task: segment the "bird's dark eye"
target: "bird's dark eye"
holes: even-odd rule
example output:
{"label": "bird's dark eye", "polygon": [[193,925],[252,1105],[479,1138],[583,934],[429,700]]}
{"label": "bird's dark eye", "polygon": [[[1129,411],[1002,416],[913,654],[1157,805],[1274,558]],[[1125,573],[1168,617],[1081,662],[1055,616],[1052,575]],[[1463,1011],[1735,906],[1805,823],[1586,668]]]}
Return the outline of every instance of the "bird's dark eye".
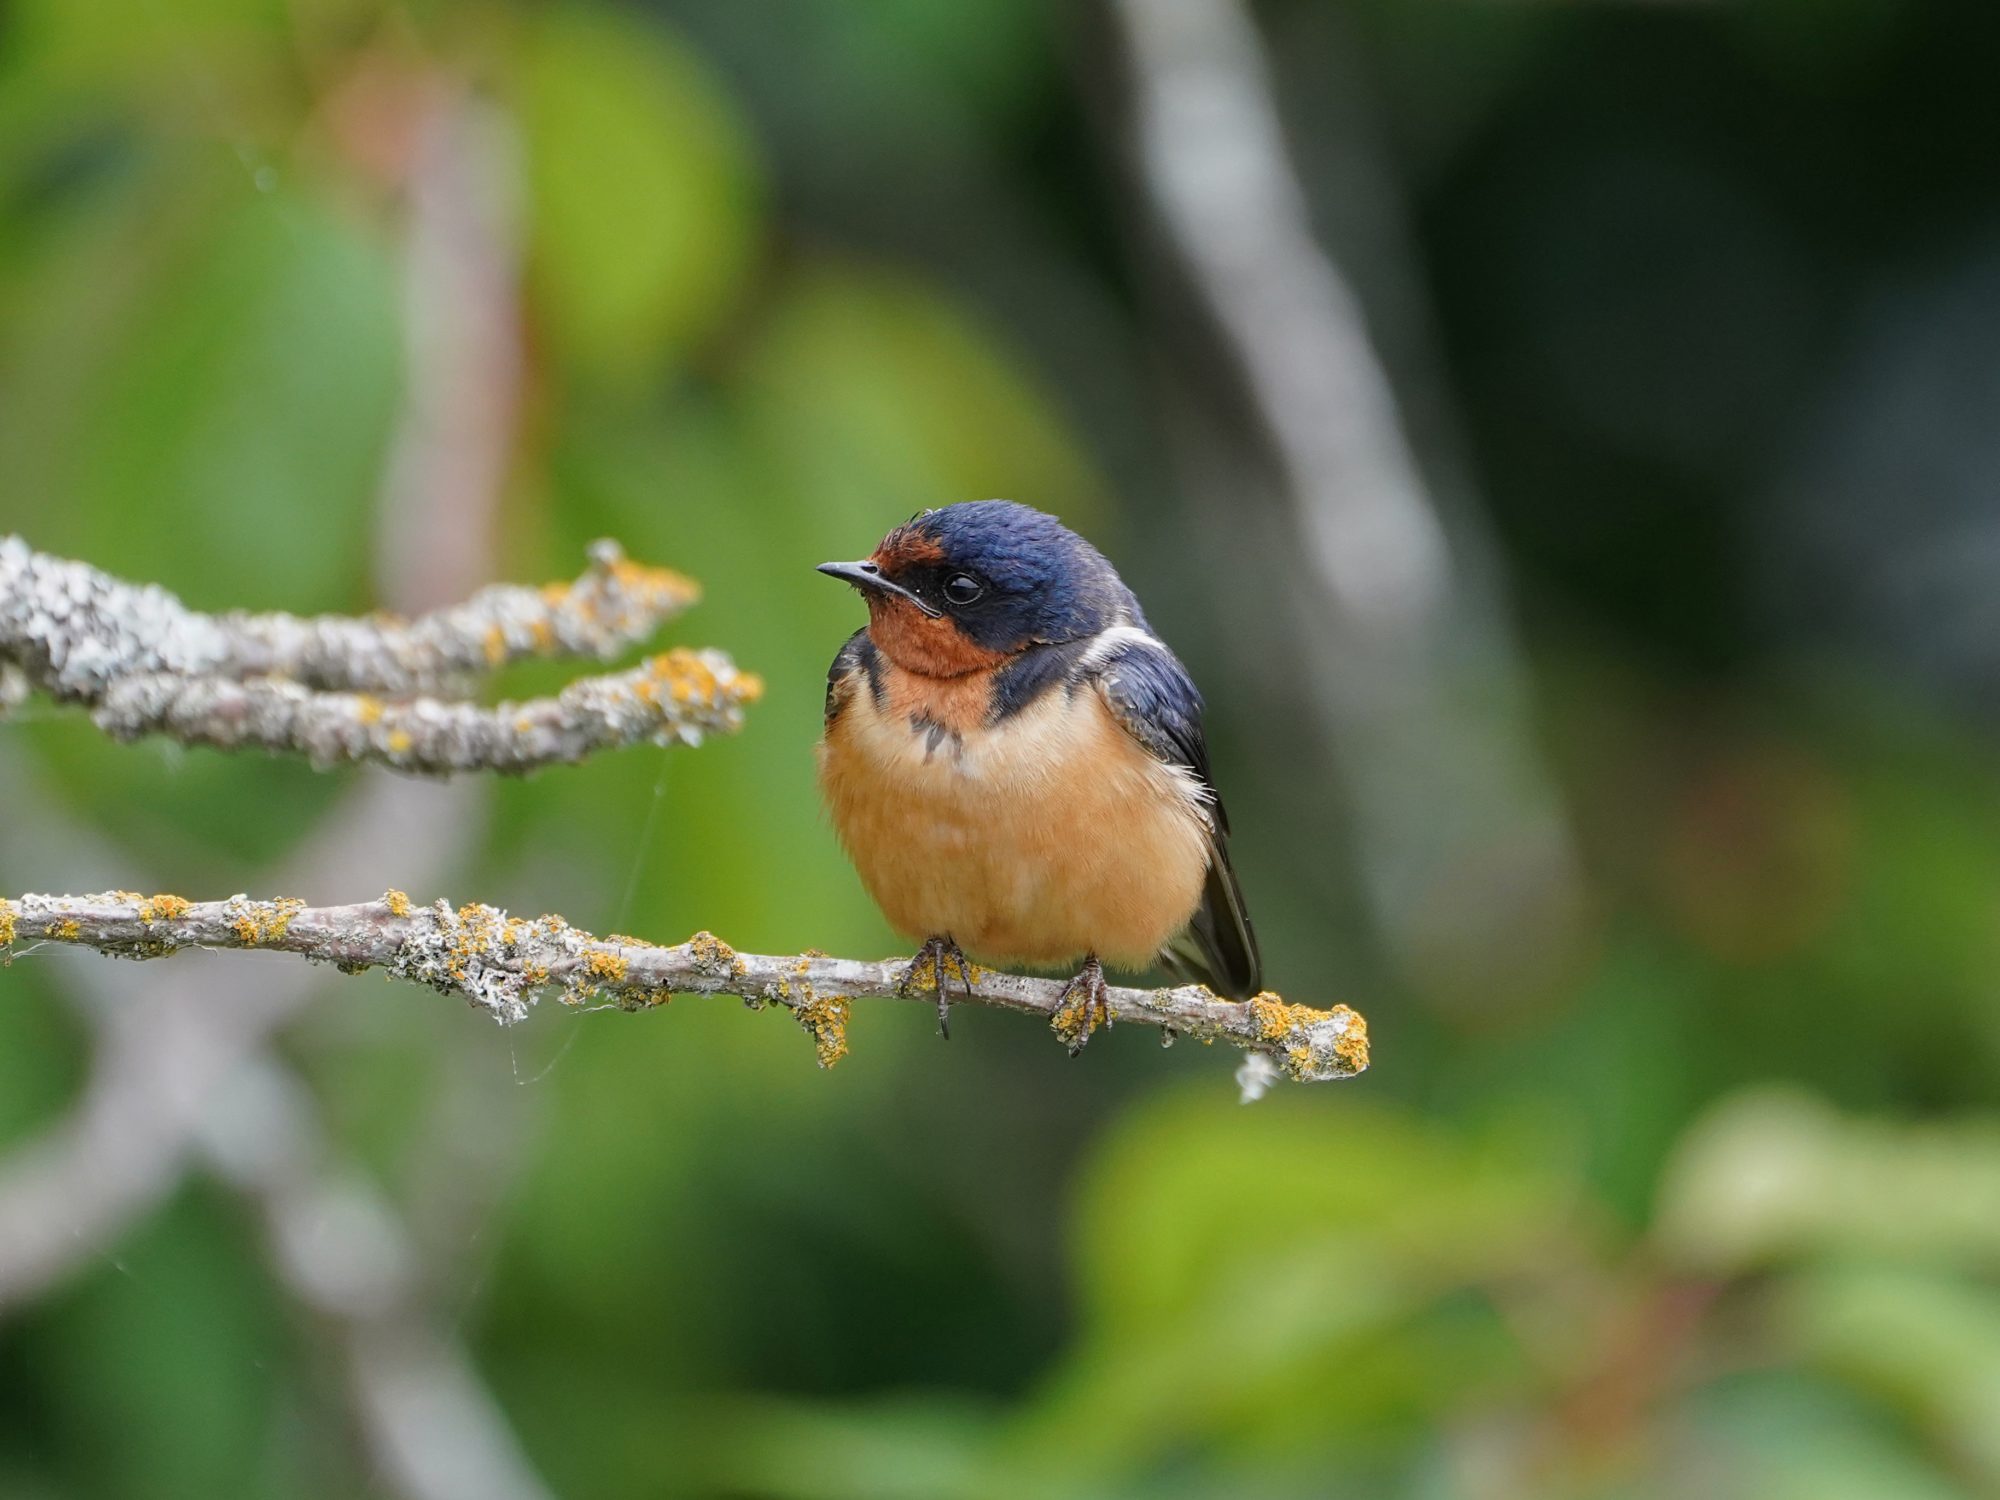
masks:
{"label": "bird's dark eye", "polygon": [[947,579],[943,587],[945,598],[954,605],[965,605],[975,601],[984,593],[984,587],[977,579],[968,574],[958,573]]}

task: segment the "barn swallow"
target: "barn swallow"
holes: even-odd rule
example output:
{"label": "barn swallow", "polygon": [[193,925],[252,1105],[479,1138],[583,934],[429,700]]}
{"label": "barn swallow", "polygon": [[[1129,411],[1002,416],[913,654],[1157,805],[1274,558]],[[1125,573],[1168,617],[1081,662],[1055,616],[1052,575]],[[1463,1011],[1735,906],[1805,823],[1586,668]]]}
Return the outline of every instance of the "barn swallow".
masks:
{"label": "barn swallow", "polygon": [[1104,964],[1139,970],[1157,961],[1234,999],[1259,991],[1260,956],[1228,852],[1228,823],[1208,766],[1200,694],[1177,656],[1151,633],[1137,600],[1101,552],[1046,513],[991,499],[925,511],[889,533],[868,559],[818,567],[863,593],[870,621],[841,647],[828,674],[818,779],[836,831],[872,897],[895,928],[921,945],[905,986],[927,972],[948,1037],[947,962],[971,996],[967,953],[998,963],[1081,967],[1064,992],[1065,1005],[1081,1001],[1087,1038],[1093,1017],[1109,1021]]}

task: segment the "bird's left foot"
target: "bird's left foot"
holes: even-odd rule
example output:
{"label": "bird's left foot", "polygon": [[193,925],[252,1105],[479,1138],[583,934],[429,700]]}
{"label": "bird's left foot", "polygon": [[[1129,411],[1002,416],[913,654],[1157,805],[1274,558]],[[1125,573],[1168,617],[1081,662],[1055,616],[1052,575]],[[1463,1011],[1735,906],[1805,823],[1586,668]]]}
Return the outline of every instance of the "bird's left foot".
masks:
{"label": "bird's left foot", "polygon": [[1094,953],[1086,957],[1082,968],[1066,987],[1052,1019],[1052,1026],[1073,1057],[1080,1053],[1099,1025],[1109,1028],[1112,1023],[1108,1000],[1108,987],[1101,963]]}
{"label": "bird's left foot", "polygon": [[924,943],[906,970],[898,986],[898,993],[906,995],[928,982],[935,995],[941,1036],[949,1040],[948,1016],[951,1003],[947,989],[946,965],[956,967],[966,1000],[974,999],[972,984],[973,969],[962,949],[947,935],[932,935]]}

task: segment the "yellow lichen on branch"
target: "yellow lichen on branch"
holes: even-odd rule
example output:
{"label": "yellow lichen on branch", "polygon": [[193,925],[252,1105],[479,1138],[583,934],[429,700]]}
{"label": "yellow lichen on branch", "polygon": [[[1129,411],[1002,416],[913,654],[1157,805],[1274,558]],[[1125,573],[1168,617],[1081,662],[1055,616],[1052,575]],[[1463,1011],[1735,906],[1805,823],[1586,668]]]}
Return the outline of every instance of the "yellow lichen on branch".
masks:
{"label": "yellow lichen on branch", "polygon": [[[157,958],[188,948],[290,952],[352,972],[373,967],[468,1001],[503,1023],[519,1022],[542,997],[577,1006],[602,999],[626,1011],[658,1007],[674,994],[738,996],[752,1007],[783,1006],[812,1038],[819,1065],[829,1068],[845,1057],[855,999],[926,999],[926,987],[907,961],[862,962],[809,952],[785,957],[741,953],[707,931],[674,946],[628,938],[600,939],[554,915],[522,919],[481,903],[417,905],[394,889],[378,900],[349,906],[309,907],[297,898],[196,903],[176,896],[110,892],[87,896],[29,896],[0,903],[0,954],[20,929],[125,957]],[[1040,1016],[1070,1043],[1114,1019],[1238,1046],[1269,1061],[1264,1067],[1303,1082],[1347,1077],[1367,1067],[1367,1030],[1361,1017],[1342,1005],[1323,1012],[1266,994],[1244,1003],[1225,1002],[1197,984],[1149,991],[1107,986],[1087,1009],[1081,991],[1057,982],[967,967],[967,992],[952,1000]]]}
{"label": "yellow lichen on branch", "polygon": [[608,571],[623,590],[634,599],[648,602],[660,614],[684,609],[699,601],[702,589],[697,581],[670,568],[639,563],[626,557],[620,552],[608,563]]}
{"label": "yellow lichen on branch", "polygon": [[1325,1011],[1286,1002],[1267,991],[1246,1002],[1262,1039],[1277,1045],[1276,1055],[1289,1076],[1306,1081],[1322,1075],[1329,1067],[1348,1074],[1364,1072],[1369,1062],[1366,1020],[1344,1004]]}
{"label": "yellow lichen on branch", "polygon": [[[307,905],[301,898],[285,897],[266,902],[252,901],[240,895],[223,904],[230,914],[230,925],[239,943],[245,947],[254,947],[283,936],[294,916]],[[161,920],[156,912],[153,922]]]}
{"label": "yellow lichen on branch", "polygon": [[139,909],[141,920],[149,926],[157,922],[170,922],[185,916],[192,904],[180,896],[164,893],[160,893],[143,902]]}
{"label": "yellow lichen on branch", "polygon": [[799,1025],[811,1035],[814,1041],[818,1066],[825,1070],[831,1068],[849,1053],[846,1030],[851,1017],[852,1002],[843,998],[823,998],[813,995],[810,984],[804,984],[805,997],[793,1004],[793,1014]]}
{"label": "yellow lichen on branch", "polygon": [[1367,1022],[1360,1013],[1344,1005],[1333,1007],[1332,1019],[1340,1028],[1342,1034],[1333,1047],[1336,1059],[1347,1072],[1357,1074],[1368,1069],[1370,1058]]}
{"label": "yellow lichen on branch", "polygon": [[734,949],[728,944],[706,930],[694,933],[686,945],[696,960],[705,967],[720,972],[743,973],[743,967]]}
{"label": "yellow lichen on branch", "polygon": [[126,583],[81,563],[36,553],[16,537],[0,536],[0,666],[58,701],[87,705],[99,730],[122,741],[160,734],[187,745],[304,755],[317,766],[373,761],[413,773],[524,772],[635,744],[688,745],[741,728],[743,708],[761,697],[763,683],[718,652],[676,648],[627,671],[578,678],[553,697],[486,708],[471,700],[470,683],[513,660],[541,654],[610,661],[699,597],[695,583],[673,570],[632,563],[609,541],[592,546],[590,567],[573,582],[539,588],[493,585],[462,604],[417,618],[198,614],[159,588]]}
{"label": "yellow lichen on branch", "polygon": [[753,673],[737,672],[726,686],[711,664],[698,653],[682,647],[652,657],[632,689],[635,695],[649,702],[671,701],[676,704],[715,708],[730,698],[745,704],[758,702],[764,692],[762,678]]}
{"label": "yellow lichen on branch", "polygon": [[616,984],[629,976],[629,966],[626,960],[617,953],[600,949],[592,949],[583,956],[582,969],[589,982],[576,988],[576,993],[563,996],[567,1000],[580,1003],[600,986]]}
{"label": "yellow lichen on branch", "polygon": [[1109,1028],[1111,1021],[1108,1013],[1101,1013],[1089,994],[1079,987],[1067,993],[1051,1018],[1051,1029],[1073,1056],[1080,1052],[1095,1032],[1100,1022]]}

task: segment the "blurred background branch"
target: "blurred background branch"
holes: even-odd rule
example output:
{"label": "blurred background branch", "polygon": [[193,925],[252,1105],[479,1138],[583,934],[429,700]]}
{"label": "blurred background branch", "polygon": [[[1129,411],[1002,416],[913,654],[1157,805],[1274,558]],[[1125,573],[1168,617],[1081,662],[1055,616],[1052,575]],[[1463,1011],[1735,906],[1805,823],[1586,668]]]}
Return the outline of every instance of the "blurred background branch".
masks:
{"label": "blurred background branch", "polygon": [[[1551,951],[1571,943],[1580,881],[1565,817],[1530,734],[1526,674],[1517,657],[1474,505],[1446,514],[1423,473],[1357,291],[1313,230],[1312,211],[1287,149],[1268,61],[1249,8],[1238,0],[1113,0],[1129,82],[1134,149],[1147,200],[1201,304],[1223,337],[1273,461],[1295,541],[1275,565],[1296,586],[1274,592],[1302,615],[1304,650],[1291,662],[1296,689],[1321,715],[1336,753],[1373,920],[1399,966],[1430,964],[1434,982],[1462,963],[1493,981],[1490,959],[1498,935],[1526,924]],[[1215,502],[1224,511],[1247,502],[1238,494]]]}

